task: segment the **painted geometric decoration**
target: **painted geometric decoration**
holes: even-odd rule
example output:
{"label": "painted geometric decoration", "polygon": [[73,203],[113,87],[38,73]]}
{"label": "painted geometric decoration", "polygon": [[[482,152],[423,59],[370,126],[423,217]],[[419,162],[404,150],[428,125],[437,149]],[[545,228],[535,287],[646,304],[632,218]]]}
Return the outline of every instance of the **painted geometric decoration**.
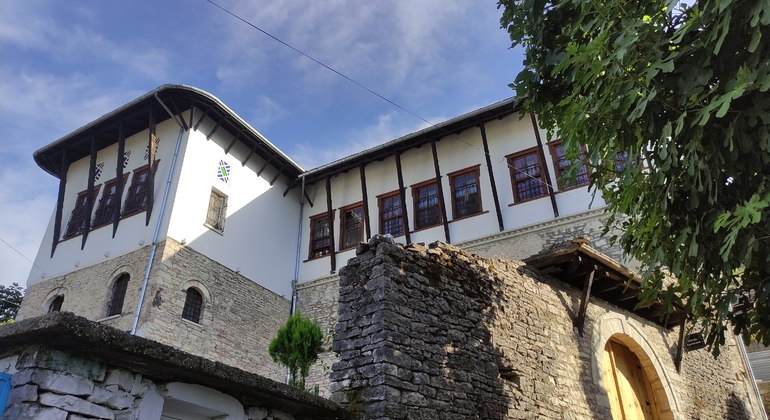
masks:
{"label": "painted geometric decoration", "polygon": [[124,155],[123,166],[124,169],[128,166],[131,153],[130,149],[129,151],[125,151]]}
{"label": "painted geometric decoration", "polygon": [[94,170],[94,180],[97,181],[98,181],[101,176],[104,166],[104,162],[100,162],[102,163],[97,164]]}
{"label": "painted geometric decoration", "polygon": [[231,170],[230,165],[225,162],[224,160],[220,160],[219,162],[219,166],[217,176],[220,180],[226,183],[229,183],[230,172]]}
{"label": "painted geometric decoration", "polygon": [[[146,147],[144,156],[144,160],[147,161],[149,158],[150,151],[149,148],[149,143]],[[158,149],[160,141],[160,137],[156,137],[155,142],[156,152]]]}

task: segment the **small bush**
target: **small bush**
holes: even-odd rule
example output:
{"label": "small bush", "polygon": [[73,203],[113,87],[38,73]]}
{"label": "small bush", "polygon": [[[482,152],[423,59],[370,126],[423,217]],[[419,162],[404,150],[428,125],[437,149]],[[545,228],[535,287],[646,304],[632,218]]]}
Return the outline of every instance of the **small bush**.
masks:
{"label": "small bush", "polygon": [[290,373],[289,385],[305,390],[305,380],[309,372],[309,367],[318,360],[318,355],[322,352],[323,334],[316,322],[301,316],[298,311],[287,320],[286,325],[280,328],[277,333],[277,337],[270,343],[268,351],[273,360],[287,367]]}

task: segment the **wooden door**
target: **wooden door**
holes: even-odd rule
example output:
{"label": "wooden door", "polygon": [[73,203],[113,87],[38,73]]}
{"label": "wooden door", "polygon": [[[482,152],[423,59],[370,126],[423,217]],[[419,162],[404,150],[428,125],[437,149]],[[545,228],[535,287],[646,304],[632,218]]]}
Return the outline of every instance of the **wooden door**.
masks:
{"label": "wooden door", "polygon": [[637,356],[626,346],[613,340],[609,340],[605,347],[603,368],[604,372],[605,383],[610,401],[613,418],[617,420],[657,420],[659,411],[653,395],[649,380],[646,375]]}

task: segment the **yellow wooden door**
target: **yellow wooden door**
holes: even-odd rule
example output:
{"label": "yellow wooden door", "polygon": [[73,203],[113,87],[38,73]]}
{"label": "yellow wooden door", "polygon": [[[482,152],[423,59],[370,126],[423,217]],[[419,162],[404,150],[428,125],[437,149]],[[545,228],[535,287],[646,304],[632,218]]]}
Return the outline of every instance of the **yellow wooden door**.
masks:
{"label": "yellow wooden door", "polygon": [[610,401],[613,418],[619,420],[658,420],[658,410],[649,381],[637,356],[626,346],[611,339],[605,346],[604,359],[604,371],[605,383]]}

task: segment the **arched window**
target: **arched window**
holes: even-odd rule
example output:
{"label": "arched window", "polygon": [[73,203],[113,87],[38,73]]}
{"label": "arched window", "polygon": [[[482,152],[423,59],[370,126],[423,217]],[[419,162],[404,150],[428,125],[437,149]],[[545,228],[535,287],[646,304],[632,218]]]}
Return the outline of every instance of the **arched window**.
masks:
{"label": "arched window", "polygon": [[120,315],[122,311],[125,296],[130,276],[129,274],[123,272],[113,284],[112,295],[110,302],[108,306],[107,316]]}
{"label": "arched window", "polygon": [[197,323],[201,322],[200,321],[203,303],[203,298],[200,292],[199,292],[193,288],[188,288],[186,294],[185,304],[183,309],[182,318]]}
{"label": "arched window", "polygon": [[53,300],[49,306],[48,311],[49,313],[53,312],[57,312],[60,311],[64,300],[64,296],[60,295]]}
{"label": "arched window", "polygon": [[613,419],[635,419],[658,420],[659,406],[656,400],[650,381],[638,357],[625,345],[611,338],[606,344],[604,354],[604,379],[610,402]]}

